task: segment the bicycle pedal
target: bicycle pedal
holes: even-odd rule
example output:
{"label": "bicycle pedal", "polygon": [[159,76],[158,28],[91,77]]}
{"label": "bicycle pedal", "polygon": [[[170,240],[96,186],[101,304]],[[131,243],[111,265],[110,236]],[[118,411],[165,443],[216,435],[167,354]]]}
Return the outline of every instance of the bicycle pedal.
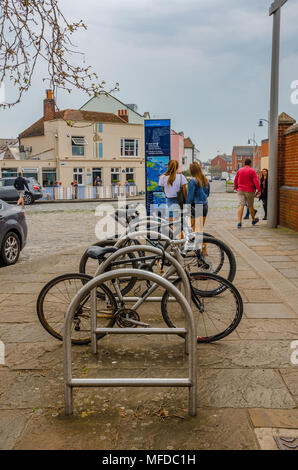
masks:
{"label": "bicycle pedal", "polygon": [[145,327],[150,327],[150,325],[146,323],[141,322],[136,320],[130,319],[126,320],[130,323],[140,326],[144,327],[147,328]]}

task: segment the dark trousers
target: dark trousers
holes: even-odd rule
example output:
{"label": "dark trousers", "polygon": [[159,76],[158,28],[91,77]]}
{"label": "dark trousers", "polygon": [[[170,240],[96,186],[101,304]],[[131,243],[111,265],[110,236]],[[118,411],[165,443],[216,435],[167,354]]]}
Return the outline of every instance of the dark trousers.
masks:
{"label": "dark trousers", "polygon": [[267,217],[267,199],[262,199],[263,206],[265,217]]}

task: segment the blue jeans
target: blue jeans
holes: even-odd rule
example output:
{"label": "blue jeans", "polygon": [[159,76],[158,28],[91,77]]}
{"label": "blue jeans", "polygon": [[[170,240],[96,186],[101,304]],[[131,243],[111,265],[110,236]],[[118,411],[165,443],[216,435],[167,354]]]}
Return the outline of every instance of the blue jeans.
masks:
{"label": "blue jeans", "polygon": [[166,198],[167,210],[169,219],[170,218],[176,218],[180,216],[181,210],[178,202],[178,198],[176,197],[174,198]]}

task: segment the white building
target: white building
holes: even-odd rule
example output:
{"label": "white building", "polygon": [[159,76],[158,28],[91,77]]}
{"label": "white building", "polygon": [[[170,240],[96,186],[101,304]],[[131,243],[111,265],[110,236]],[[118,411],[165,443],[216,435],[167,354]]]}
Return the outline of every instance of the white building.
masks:
{"label": "white building", "polygon": [[118,115],[120,109],[126,112],[128,122],[131,124],[144,124],[144,120],[150,118],[149,112],[145,112],[143,116],[137,112],[137,104],[125,104],[107,92],[101,91],[98,97],[94,97],[84,104],[80,109],[86,111],[103,112],[112,113]]}
{"label": "white building", "polygon": [[200,165],[199,155],[200,157],[200,152],[195,146],[190,138],[190,137],[184,139],[184,154],[182,158],[182,171],[186,171],[189,170],[189,166],[191,163],[198,162]]}

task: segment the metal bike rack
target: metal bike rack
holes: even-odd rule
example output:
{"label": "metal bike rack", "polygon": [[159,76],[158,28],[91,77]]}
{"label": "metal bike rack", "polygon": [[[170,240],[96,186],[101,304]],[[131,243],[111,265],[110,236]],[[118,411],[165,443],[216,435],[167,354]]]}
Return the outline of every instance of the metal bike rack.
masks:
{"label": "metal bike rack", "polygon": [[169,242],[173,242],[170,238],[163,234],[155,231],[149,230],[142,230],[140,231],[124,233],[117,241],[114,246],[117,248],[121,248],[121,247],[127,240],[136,238],[141,237],[145,238],[149,236],[154,236],[156,240],[163,240]]}
{"label": "metal bike rack", "polygon": [[[150,252],[165,258],[165,260],[169,261],[173,268],[167,270],[168,276],[163,276],[166,280],[171,275],[176,272],[181,279],[184,287],[184,294],[189,304],[191,300],[191,291],[190,287],[189,280],[183,268],[179,263],[172,255],[167,252],[163,252],[160,248],[158,248],[148,245],[134,245],[132,246],[124,247],[115,252],[110,254],[107,259],[102,262],[97,269],[94,276],[95,277],[103,273],[110,264],[120,256],[129,253],[139,251],[143,251]],[[124,300],[131,302],[140,300],[138,297],[123,297]],[[154,290],[153,286],[143,299],[150,301],[151,298],[149,297],[150,293]],[[154,297],[152,301],[161,301],[163,297]],[[173,246],[173,250],[177,250],[177,248]],[[135,260],[133,258],[129,261],[133,262]],[[135,261],[138,261],[137,257]]]}
{"label": "metal bike rack", "polygon": [[[142,270],[128,269],[121,269],[105,273],[97,277],[92,279],[82,287],[72,300],[68,308],[64,323],[63,344],[64,372],[65,414],[69,415],[73,413],[73,401],[72,392],[74,387],[121,387],[125,386],[142,387],[188,387],[189,393],[189,398],[188,411],[190,416],[196,416],[196,402],[197,388],[196,365],[196,329],[192,312],[188,302],[178,289],[167,280],[156,274]],[[180,305],[187,321],[187,328],[97,328],[94,333],[99,334],[168,334],[187,335],[189,346],[189,369],[188,378],[116,378],[112,379],[102,378],[73,378],[72,374],[71,333],[72,322],[76,311],[79,306],[82,299],[98,286],[117,277],[121,277],[127,275],[134,276],[141,280],[148,280],[156,283],[171,293]]]}
{"label": "metal bike rack", "polygon": [[[95,277],[103,273],[109,265],[121,255],[137,251],[144,251],[153,253],[157,255],[164,256],[165,259],[170,262],[172,267],[169,267],[163,278],[166,279],[176,272],[182,281],[184,289],[184,295],[189,305],[191,301],[191,292],[189,280],[183,268],[174,257],[158,248],[146,245],[134,245],[122,248],[116,252],[109,255],[107,259],[100,264],[94,276]],[[91,294],[91,347],[93,354],[97,354],[97,337],[95,331],[97,327],[96,320],[96,308],[93,308],[95,305],[96,292],[94,288]],[[151,287],[145,296],[141,297],[127,297],[123,296],[123,300],[127,302],[137,302],[136,309],[139,301],[140,305],[144,301],[161,302],[162,297],[149,297],[150,293],[154,291],[156,287],[156,283],[151,286]],[[186,341],[186,353],[188,353],[188,345]],[[173,250],[177,250],[177,247],[173,247]]]}

